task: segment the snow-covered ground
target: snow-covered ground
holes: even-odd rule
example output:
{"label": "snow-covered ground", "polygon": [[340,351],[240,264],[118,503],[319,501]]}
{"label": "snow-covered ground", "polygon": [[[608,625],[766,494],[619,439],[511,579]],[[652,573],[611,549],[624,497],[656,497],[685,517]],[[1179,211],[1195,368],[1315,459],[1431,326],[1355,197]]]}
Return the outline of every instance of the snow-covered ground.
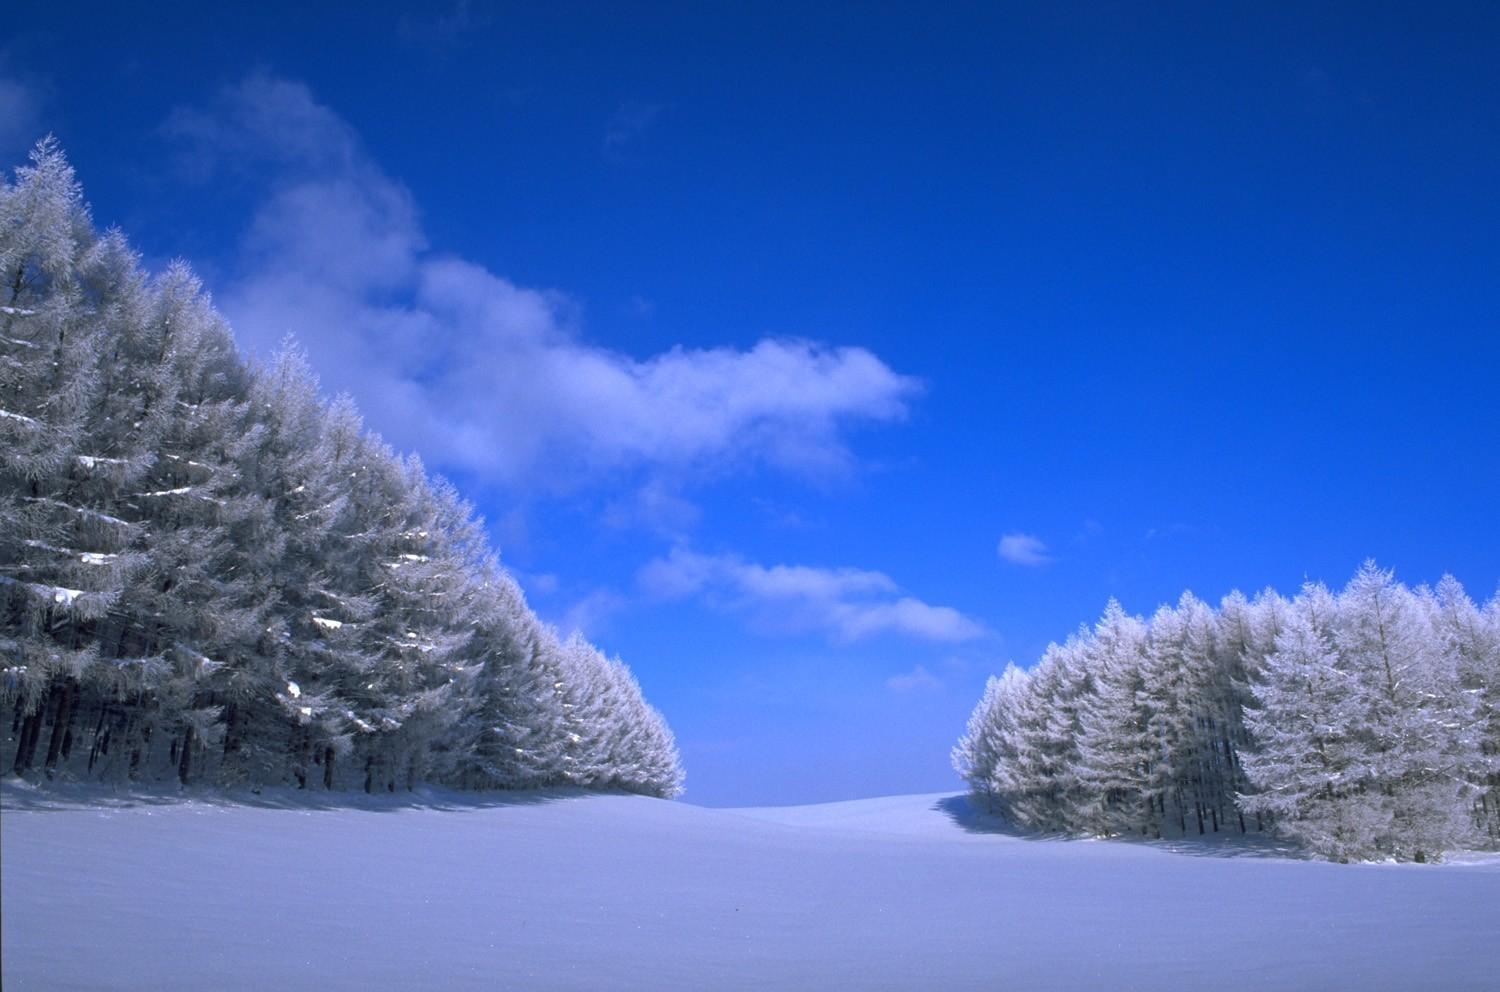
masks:
{"label": "snow-covered ground", "polygon": [[1287,858],[1273,847],[1026,840],[996,832],[958,796],[908,796],[806,807],[728,811],[637,797],[546,794],[487,801],[442,792],[338,807],[309,805],[294,795],[252,797],[253,802],[82,793],[66,800],[10,782],[0,794],[4,989],[30,989],[1111,989],[1493,990],[1500,987],[1500,860],[1482,855],[1445,865],[1338,865]]}

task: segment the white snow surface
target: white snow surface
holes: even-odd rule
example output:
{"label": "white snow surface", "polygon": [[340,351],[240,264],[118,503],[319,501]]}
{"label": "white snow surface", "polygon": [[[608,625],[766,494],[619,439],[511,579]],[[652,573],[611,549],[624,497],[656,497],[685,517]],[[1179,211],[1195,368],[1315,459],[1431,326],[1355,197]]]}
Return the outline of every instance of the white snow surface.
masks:
{"label": "white snow surface", "polygon": [[435,791],[376,798],[280,792],[234,798],[43,791],[11,780],[0,791],[4,987],[8,989],[894,989],[1110,990],[1232,987],[1258,990],[1494,990],[1500,954],[1500,858],[1475,854],[1446,865],[1341,865],[1291,858],[1269,843],[1171,844],[1026,839],[1006,834],[957,795],[906,796],[785,809],[718,810],[641,797],[553,792],[484,797]]}

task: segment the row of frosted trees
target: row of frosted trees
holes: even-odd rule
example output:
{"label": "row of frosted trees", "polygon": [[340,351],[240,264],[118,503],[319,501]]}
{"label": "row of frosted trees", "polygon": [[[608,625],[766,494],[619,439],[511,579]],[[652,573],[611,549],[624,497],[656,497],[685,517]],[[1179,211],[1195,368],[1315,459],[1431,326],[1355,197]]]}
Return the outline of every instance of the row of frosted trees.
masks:
{"label": "row of frosted trees", "polygon": [[1368,562],[1340,593],[1312,583],[1290,600],[1268,590],[1251,601],[1234,592],[1216,610],[1189,594],[1145,620],[1110,602],[1097,625],[1051,647],[1029,672],[1012,666],[990,682],[953,754],[955,766],[984,804],[1021,828],[1098,835],[1161,836],[1270,829],[1316,853],[1342,860],[1386,857],[1424,861],[1458,848],[1500,844],[1500,596],[1478,607],[1451,576],[1434,588],[1410,589]]}
{"label": "row of frosted trees", "polygon": [[452,489],[366,432],[349,400],[321,401],[313,376],[294,352],[261,369],[240,359],[227,327],[183,264],[149,279],[119,232],[96,233],[72,171],[55,145],[44,141],[0,193],[0,757],[6,770],[90,779],[393,790],[426,781],[479,789],[567,784],[672,795],[683,779],[672,735],[626,668],[578,638],[562,641],[529,610],[518,587],[498,565],[471,510]]}

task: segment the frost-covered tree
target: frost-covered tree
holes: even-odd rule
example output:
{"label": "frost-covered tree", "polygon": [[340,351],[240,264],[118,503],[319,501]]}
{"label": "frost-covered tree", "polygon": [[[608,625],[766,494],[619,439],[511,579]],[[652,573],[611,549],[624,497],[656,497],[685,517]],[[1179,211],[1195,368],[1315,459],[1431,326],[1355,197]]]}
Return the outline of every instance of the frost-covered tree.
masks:
{"label": "frost-covered tree", "polygon": [[1242,801],[1248,810],[1270,816],[1283,834],[1331,857],[1346,860],[1373,854],[1379,827],[1364,804],[1353,801],[1370,787],[1368,743],[1359,732],[1361,705],[1358,682],[1344,666],[1334,642],[1338,608],[1335,598],[1321,584],[1306,587],[1298,598],[1253,690],[1257,705],[1246,717],[1257,746],[1246,754],[1247,772],[1258,789]]}
{"label": "frost-covered tree", "polygon": [[1013,775],[1027,757],[1023,750],[1023,715],[1028,673],[1009,663],[1001,676],[987,679],[984,693],[969,720],[966,732],[953,749],[951,759],[954,767],[989,811],[1017,818],[1017,811],[1002,805],[1006,798],[1015,795],[1021,782],[1002,781],[1001,775]]}
{"label": "frost-covered tree", "polygon": [[1339,594],[1311,583],[1290,601],[1267,589],[1252,600],[1233,592],[1214,610],[1189,594],[1142,622],[1111,601],[1098,625],[1049,648],[1034,669],[991,680],[953,755],[975,798],[1026,828],[1110,835],[1272,829],[1316,852],[1337,859],[1384,857],[1424,860],[1462,846],[1500,841],[1497,765],[1500,748],[1496,690],[1500,680],[1500,597],[1477,607],[1450,576],[1433,589],[1410,590],[1369,562]]}
{"label": "frost-covered tree", "polygon": [[425,781],[487,789],[572,784],[672,795],[683,778],[670,732],[626,668],[581,642],[566,647],[536,618],[488,548],[478,519],[451,487],[367,433],[347,397],[324,403],[306,361],[293,348],[264,368],[246,363],[197,280],[182,262],[149,279],[120,233],[95,232],[73,171],[50,138],[0,191],[0,670],[0,762],[18,774],[253,787],[270,784],[392,790]]}
{"label": "frost-covered tree", "polygon": [[1151,619],[1142,672],[1142,688],[1148,729],[1156,757],[1145,787],[1156,802],[1161,822],[1174,821],[1178,833],[1187,834],[1189,812],[1199,835],[1205,833],[1208,807],[1218,790],[1210,786],[1212,745],[1209,683],[1213,676],[1213,643],[1216,622],[1211,607],[1186,592],[1175,609],[1163,606]]}
{"label": "frost-covered tree", "polygon": [[1432,623],[1441,639],[1443,652],[1452,661],[1457,692],[1467,699],[1473,741],[1465,747],[1466,764],[1463,775],[1476,789],[1475,812],[1477,827],[1494,843],[1500,842],[1500,595],[1492,599],[1482,610],[1473,603],[1457,580],[1446,574],[1427,601]]}
{"label": "frost-covered tree", "polygon": [[1454,656],[1443,650],[1443,641],[1417,596],[1368,561],[1341,594],[1335,638],[1342,659],[1359,692],[1360,722],[1356,729],[1368,751],[1370,782],[1357,801],[1368,808],[1371,819],[1388,817],[1388,824],[1375,838],[1378,851],[1420,860],[1436,853],[1472,842],[1472,803],[1477,791],[1467,777],[1477,745],[1471,699],[1461,690]]}
{"label": "frost-covered tree", "polygon": [[1159,819],[1151,786],[1160,756],[1151,735],[1149,700],[1144,681],[1145,653],[1148,641],[1146,625],[1138,618],[1127,615],[1118,602],[1112,599],[1088,640],[1085,657],[1092,676],[1092,692],[1080,699],[1077,776],[1089,799],[1079,811],[1084,830],[1101,835],[1128,833],[1159,833]]}

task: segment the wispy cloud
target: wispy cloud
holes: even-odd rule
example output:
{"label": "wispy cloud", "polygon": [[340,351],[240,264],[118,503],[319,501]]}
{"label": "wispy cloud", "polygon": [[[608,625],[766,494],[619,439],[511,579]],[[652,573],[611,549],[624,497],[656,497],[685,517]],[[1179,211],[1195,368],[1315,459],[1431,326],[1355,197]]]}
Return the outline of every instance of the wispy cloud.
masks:
{"label": "wispy cloud", "polygon": [[[620,471],[662,473],[678,481],[698,473],[766,467],[812,477],[848,472],[854,463],[844,436],[854,422],[901,420],[921,386],[861,347],[838,347],[803,339],[766,338],[747,348],[678,348],[641,358],[590,343],[581,331],[581,307],[563,292],[520,286],[476,263],[429,250],[414,197],[371,159],[353,129],[301,84],[261,74],[226,89],[206,108],[180,109],[165,123],[191,173],[206,178],[233,169],[248,177],[266,177],[264,194],[246,235],[238,276],[217,293],[241,340],[264,355],[290,332],[307,348],[329,391],[347,390],[357,398],[372,424],[399,447],[421,451],[431,462],[513,488],[568,488]],[[649,124],[651,114],[635,113],[636,130]]]}
{"label": "wispy cloud", "polygon": [[1031,567],[1044,565],[1053,561],[1047,545],[1036,536],[1024,533],[1014,532],[1002,536],[997,547],[999,557],[1014,564]]}
{"label": "wispy cloud", "polygon": [[637,101],[627,101],[619,106],[607,123],[603,140],[603,151],[606,158],[616,163],[633,160],[640,152],[640,147],[649,131],[662,115],[664,107],[660,104]]}
{"label": "wispy cloud", "polygon": [[984,627],[951,607],[931,605],[908,595],[885,573],[851,568],[823,568],[800,565],[760,565],[732,555],[704,555],[679,546],[668,555],[649,562],[638,572],[638,585],[647,595],[661,599],[699,598],[715,607],[746,614],[762,630],[784,633],[819,631],[839,642],[851,642],[885,633],[933,641],[962,641],[984,636]]}
{"label": "wispy cloud", "polygon": [[507,569],[514,579],[519,583],[529,596],[541,596],[545,597],[555,595],[560,589],[560,580],[556,574],[545,572],[527,572],[511,567]]}
{"label": "wispy cloud", "polygon": [[943,688],[943,682],[919,663],[909,672],[892,676],[886,680],[886,687],[894,692],[905,694],[910,693],[935,691]]}
{"label": "wispy cloud", "polygon": [[627,600],[612,590],[601,588],[588,593],[573,603],[564,613],[558,625],[564,634],[578,633],[588,637],[595,637],[604,630],[609,620],[627,606]]}

